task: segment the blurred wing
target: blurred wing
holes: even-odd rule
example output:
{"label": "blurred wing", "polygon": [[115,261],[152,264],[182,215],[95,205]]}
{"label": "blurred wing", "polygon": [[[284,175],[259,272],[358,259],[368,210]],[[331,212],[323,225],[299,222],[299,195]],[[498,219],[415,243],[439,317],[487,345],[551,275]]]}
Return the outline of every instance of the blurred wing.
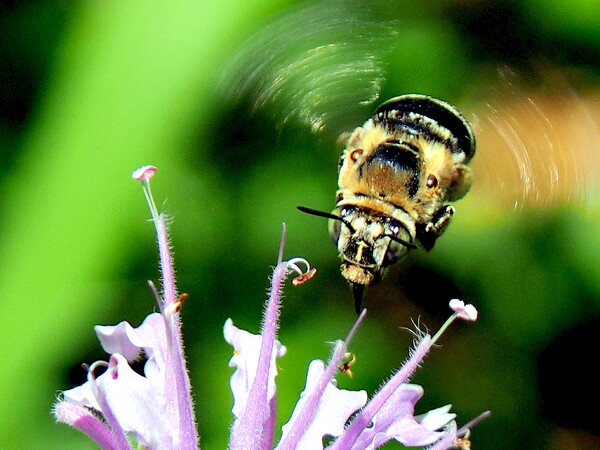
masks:
{"label": "blurred wing", "polygon": [[379,96],[380,86],[383,79],[383,54],[392,49],[397,26],[397,21],[384,21],[372,17],[377,11],[351,1],[332,1],[306,5],[292,9],[248,39],[225,70],[222,85],[228,98],[249,100],[254,110],[268,105],[275,112],[277,122],[282,124],[294,119],[310,126],[312,130],[317,131],[327,128],[337,134],[341,131],[347,131],[347,123],[361,123],[372,111],[365,111],[364,105],[374,102]]}
{"label": "blurred wing", "polygon": [[514,209],[530,206],[544,206],[567,202],[590,203],[596,199],[600,177],[600,100],[591,90],[577,92],[562,78],[560,83],[550,82],[554,87],[548,89],[548,79],[544,89],[526,87],[504,79],[501,93],[476,110],[474,124],[478,150],[471,164],[474,174],[474,183],[470,196],[479,197],[498,206]]}

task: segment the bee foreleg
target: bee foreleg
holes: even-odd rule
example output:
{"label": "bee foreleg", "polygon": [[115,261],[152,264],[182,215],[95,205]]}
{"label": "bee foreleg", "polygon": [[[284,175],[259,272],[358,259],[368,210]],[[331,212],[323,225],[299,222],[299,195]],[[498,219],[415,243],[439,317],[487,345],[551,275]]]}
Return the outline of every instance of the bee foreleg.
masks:
{"label": "bee foreleg", "polygon": [[438,209],[433,216],[431,221],[421,224],[417,224],[417,238],[425,250],[429,251],[432,249],[437,239],[443,234],[450,222],[455,211],[454,206],[446,205]]}

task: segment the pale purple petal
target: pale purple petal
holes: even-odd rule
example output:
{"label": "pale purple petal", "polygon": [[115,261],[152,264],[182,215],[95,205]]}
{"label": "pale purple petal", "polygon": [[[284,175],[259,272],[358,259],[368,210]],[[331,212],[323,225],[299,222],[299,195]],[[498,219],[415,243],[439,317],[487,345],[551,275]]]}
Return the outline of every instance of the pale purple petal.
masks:
{"label": "pale purple petal", "polygon": [[430,335],[424,335],[411,353],[410,357],[396,373],[392,377],[375,395],[357,416],[353,419],[351,423],[340,438],[336,440],[331,447],[337,450],[345,450],[349,448],[353,448],[360,435],[369,427],[373,419],[379,410],[388,400],[409,378],[416,370],[423,359],[429,351],[432,345]]}
{"label": "pale purple petal", "polygon": [[281,450],[295,450],[299,444],[304,432],[314,420],[315,415],[320,406],[324,394],[340,365],[342,358],[346,354],[347,348],[358,328],[366,316],[366,309],[363,309],[344,341],[338,341],[335,346],[333,353],[326,368],[314,382],[311,390],[306,392],[303,400],[303,404],[294,411],[297,415],[294,421],[290,420],[290,428],[280,442],[278,448]]}
{"label": "pale purple petal", "polygon": [[174,431],[166,416],[164,398],[156,390],[146,378],[134,372],[129,366],[126,359],[121,354],[113,354],[111,358],[111,362],[107,371],[93,381],[89,381],[78,387],[64,392],[64,399],[74,404],[94,408],[104,413],[104,410],[96,397],[92,383],[96,383],[97,387],[119,424],[125,431],[135,433],[141,445],[157,448],[171,448]]}
{"label": "pale purple petal", "polygon": [[128,336],[128,332],[134,328],[126,321],[123,321],[118,324],[113,326],[96,325],[94,329],[103,348],[108,354],[117,353],[121,354],[130,362],[134,361],[140,356],[141,348],[133,344]]}
{"label": "pale purple petal", "polygon": [[[305,427],[301,436],[299,436],[295,448],[307,450],[323,448],[322,443],[323,436],[328,435],[336,437],[342,434],[346,423],[351,415],[366,404],[368,397],[366,391],[350,391],[337,388],[337,383],[335,379],[330,379],[309,424]],[[286,439],[294,423],[297,419],[309,396],[315,389],[325,370],[325,364],[320,360],[313,360],[309,366],[305,390],[303,391],[290,419],[282,428],[282,442]]]}
{"label": "pale purple petal", "polygon": [[[153,211],[153,216],[159,249],[159,257],[162,283],[164,306],[162,310],[165,323],[165,332],[158,337],[166,336],[164,343],[167,349],[165,356],[164,369],[160,366],[152,367],[152,355],[149,356],[148,376],[154,381],[154,371],[157,376],[164,374],[164,397],[167,403],[167,415],[173,424],[177,424],[177,431],[174,441],[179,449],[194,449],[198,447],[199,437],[196,427],[189,375],[185,358],[179,311],[181,304],[176,287],[173,261],[170,250],[167,224],[164,213],[157,216]],[[157,361],[159,357],[158,351],[156,357]],[[151,209],[156,210],[155,204]]]}
{"label": "pale purple petal", "polygon": [[485,411],[468,422],[459,429],[457,429],[457,425],[455,421],[451,421],[446,428],[444,437],[427,449],[430,450],[444,450],[452,448],[457,448],[464,449],[471,448],[468,438],[471,428],[476,425],[481,421],[487,418],[491,415],[491,411]]}
{"label": "pale purple petal", "polygon": [[173,446],[171,438],[175,433],[165,414],[165,400],[146,378],[134,372],[120,354],[111,355],[111,360],[116,360],[116,369],[110,369],[98,379],[99,386],[105,393],[107,400],[119,422],[124,429],[135,433],[143,446],[153,447]]}
{"label": "pale purple petal", "polygon": [[269,416],[267,420],[263,426],[263,434],[269,438],[265,440],[265,447],[267,450],[271,450],[273,446],[273,442],[276,425],[277,417],[277,399],[275,395],[269,402]]}
{"label": "pale purple petal", "polygon": [[[236,371],[231,375],[230,382],[231,387],[234,397],[234,405],[232,410],[236,418],[239,418],[245,409],[250,389],[255,378],[258,365],[258,357],[262,343],[262,336],[253,334],[244,330],[237,328],[233,323],[231,319],[227,319],[224,326],[223,331],[225,339],[234,349],[234,353],[229,362],[229,367],[237,367]],[[275,378],[277,374],[276,358],[281,357],[286,353],[286,347],[281,345],[279,341],[275,341],[275,347],[272,354],[271,365],[269,372],[268,389],[268,400],[271,401],[275,397],[276,389]]]}
{"label": "pale purple petal", "polygon": [[[177,446],[182,449],[196,449],[199,438],[196,428],[191,391],[191,387],[184,354],[179,311],[182,305],[181,299],[178,295],[176,287],[173,262],[170,250],[167,221],[164,214],[159,213],[151,192],[149,180],[154,174],[155,170],[154,166],[145,166],[134,172],[133,177],[141,182],[144,194],[151,212],[155,228],[159,251],[159,260],[162,283],[162,296],[156,295],[159,308],[165,320],[166,338],[165,344],[167,348],[164,368],[159,368],[157,375],[164,376],[163,391],[167,406],[167,415],[172,423],[178,424],[177,431],[174,441]],[[151,379],[158,380],[152,373],[150,364],[148,374]],[[161,383],[155,380],[157,386]]]}
{"label": "pale purple petal", "polygon": [[[250,385],[245,408],[237,420],[233,424],[230,442],[231,450],[262,449],[272,448],[273,436],[266,433],[272,428],[271,419],[271,402],[269,391],[271,387],[271,380],[274,376],[274,357],[279,351],[276,345],[276,334],[278,326],[280,304],[283,286],[288,270],[287,262],[279,262],[273,272],[269,297],[265,310],[261,335],[262,337],[255,376]],[[247,372],[250,378],[251,373]]]}
{"label": "pale purple petal", "polygon": [[55,406],[53,412],[57,421],[65,423],[78,429],[90,437],[101,448],[105,450],[129,450],[130,447],[126,438],[124,435],[120,436],[112,432],[105,422],[101,420],[93,414],[87,409],[63,400],[58,402]]}
{"label": "pale purple petal", "polygon": [[429,446],[428,450],[445,450],[455,448],[454,445],[455,441],[458,437],[457,432],[457,425],[455,421],[451,421],[446,429],[444,434],[442,438],[430,447]]}
{"label": "pale purple petal", "polygon": [[63,392],[62,394],[65,400],[75,405],[89,407],[99,411],[101,411],[101,407],[97,399],[92,386],[94,382],[97,383],[97,379],[96,381],[88,381],[81,385]]}
{"label": "pale purple petal", "polygon": [[[429,445],[439,440],[445,434],[429,428],[432,424],[439,422],[439,416],[427,422],[427,426],[418,422],[414,416],[414,410],[416,403],[423,395],[423,387],[412,384],[403,384],[393,393],[375,414],[370,427],[365,428],[352,448],[357,449],[375,449],[393,438],[406,446],[422,446]],[[444,426],[455,417],[452,413],[445,416],[448,420],[439,427]]]}
{"label": "pale purple petal", "polygon": [[160,314],[154,313],[149,315],[139,327],[133,328],[128,322],[122,322],[115,326],[98,326],[94,328],[104,350],[109,354],[118,353],[122,355],[130,362],[136,359],[142,349],[147,359],[144,368],[145,376],[163,396],[165,379],[164,372],[166,363],[167,341],[164,320]]}
{"label": "pale purple petal", "polygon": [[438,430],[446,426],[453,420],[456,418],[456,414],[450,413],[451,405],[446,405],[430,411],[422,415],[415,417],[418,422],[422,425],[430,430]]}

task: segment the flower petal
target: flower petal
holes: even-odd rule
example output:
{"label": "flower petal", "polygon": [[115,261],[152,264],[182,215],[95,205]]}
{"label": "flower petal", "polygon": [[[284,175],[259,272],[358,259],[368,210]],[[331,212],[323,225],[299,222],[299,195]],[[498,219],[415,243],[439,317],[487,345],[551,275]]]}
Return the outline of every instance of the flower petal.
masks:
{"label": "flower petal", "polygon": [[[230,383],[234,398],[234,405],[232,410],[237,419],[239,418],[245,409],[251,387],[257,372],[259,355],[262,342],[262,336],[253,334],[244,330],[237,328],[233,323],[231,319],[227,319],[223,329],[225,340],[234,347],[234,353],[229,362],[229,366],[237,368],[230,378]],[[276,340],[272,356],[269,373],[268,386],[268,399],[269,403],[274,397],[276,392],[275,378],[277,374],[277,368],[275,363],[275,359],[282,356],[286,353],[286,347]]]}
{"label": "flower petal", "polygon": [[93,408],[103,412],[94,394],[94,387],[91,383],[96,383],[96,389],[101,392],[115,417],[125,431],[135,433],[141,445],[154,448],[172,448],[173,429],[167,418],[165,411],[165,400],[146,378],[136,373],[132,370],[123,356],[117,353],[112,355],[108,370],[97,378],[93,379],[78,387],[64,392],[65,400],[76,405]]}
{"label": "flower petal", "polygon": [[430,411],[422,415],[415,417],[418,422],[422,425],[430,430],[438,430],[446,426],[453,420],[456,418],[456,414],[450,413],[451,405],[446,405]]}
{"label": "flower petal", "polygon": [[87,435],[97,443],[100,448],[111,450],[129,450],[130,448],[125,435],[119,436],[111,430],[105,422],[101,420],[89,410],[66,401],[62,400],[55,405],[53,412],[56,419],[59,422],[65,423],[78,429]]}
{"label": "flower petal", "polygon": [[[296,449],[323,449],[322,440],[324,435],[338,436],[342,434],[346,423],[351,415],[366,404],[368,397],[366,391],[350,391],[337,388],[337,383],[335,379],[331,379],[327,385],[311,421],[303,427],[304,432],[297,442]],[[282,440],[286,437],[311,393],[315,390],[316,385],[325,371],[325,363],[320,360],[313,360],[309,365],[305,389],[302,393],[289,421],[282,428]]]}
{"label": "flower petal", "polygon": [[104,350],[109,354],[118,353],[122,355],[130,362],[136,359],[142,349],[147,359],[144,369],[145,375],[158,391],[164,394],[164,372],[166,364],[167,342],[165,326],[163,317],[157,313],[151,313],[139,327],[135,328],[125,321],[113,326],[95,326],[94,328]]}
{"label": "flower petal", "polygon": [[457,437],[457,425],[455,421],[451,421],[447,427],[444,434],[442,438],[430,447],[429,446],[429,450],[445,450],[455,448],[454,444]]}
{"label": "flower petal", "polygon": [[[439,440],[445,434],[434,430],[446,425],[456,416],[440,408],[431,412],[431,416],[422,416],[427,419],[425,424],[419,422],[413,415],[416,402],[423,396],[423,387],[413,384],[401,384],[381,407],[374,416],[371,427],[365,428],[352,448],[357,449],[375,449],[394,438],[405,446],[422,446],[429,445]],[[436,428],[430,427],[440,425]],[[442,418],[447,420],[443,422]]]}

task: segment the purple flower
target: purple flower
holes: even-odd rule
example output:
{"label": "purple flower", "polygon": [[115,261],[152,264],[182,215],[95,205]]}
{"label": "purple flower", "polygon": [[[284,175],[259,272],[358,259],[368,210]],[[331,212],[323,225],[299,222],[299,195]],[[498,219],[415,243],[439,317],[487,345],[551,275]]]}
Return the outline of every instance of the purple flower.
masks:
{"label": "purple flower", "polygon": [[[461,300],[451,300],[450,305],[455,312],[434,337],[424,333],[420,334],[408,359],[368,402],[366,391],[350,391],[338,389],[333,377],[347,352],[348,345],[366,315],[366,309],[362,312],[345,340],[336,342],[332,355],[327,365],[321,360],[313,360],[309,365],[306,386],[288,422],[283,426],[281,439],[275,449],[322,449],[324,436],[335,438],[329,449],[375,449],[393,439],[409,447],[432,446],[437,449],[451,448],[461,444],[460,438],[468,433],[469,427],[458,430],[449,405],[438,408],[420,416],[414,416],[415,403],[423,396],[423,387],[406,383],[444,331],[456,318],[473,321],[477,318],[477,310],[471,305],[465,305]],[[280,259],[274,271],[271,290],[265,311],[261,335],[254,335],[235,327],[229,318],[225,324],[224,331],[225,338],[235,349],[229,365],[237,368],[230,381],[234,397],[234,421],[230,442],[230,449],[271,449],[274,429],[276,358],[285,355],[286,349],[276,339],[276,335],[283,281],[289,273],[296,272],[302,277],[297,262],[302,261],[310,269],[306,260],[281,261],[282,249],[280,249]]]}
{"label": "purple flower", "polygon": [[[150,208],[157,233],[162,280],[162,294],[151,285],[160,313],[151,313],[137,329],[125,322],[112,326],[96,326],[95,331],[104,350],[110,354],[108,362],[99,361],[89,366],[87,383],[64,392],[54,408],[55,419],[75,427],[88,435],[103,449],[129,449],[133,446],[155,449],[199,449],[189,381],[183,350],[179,312],[186,295],[177,295],[164,215],[158,213],[148,183],[156,170],[153,166],[145,166],[134,172],[133,177],[141,182]],[[448,404],[419,416],[414,415],[416,402],[423,396],[423,388],[407,382],[442,333],[455,319],[476,321],[477,309],[458,300],[451,300],[450,305],[455,312],[434,337],[420,331],[408,359],[369,401],[365,391],[351,391],[338,388],[334,376],[342,366],[350,374],[349,363],[341,363],[348,354],[348,347],[367,313],[363,310],[345,339],[335,342],[328,364],[316,359],[309,364],[305,386],[290,418],[282,428],[282,436],[275,449],[322,449],[324,436],[333,439],[330,449],[376,449],[394,438],[406,446],[429,446],[433,449],[467,448],[470,428],[489,413],[483,414],[458,430]],[[276,359],[285,355],[287,349],[277,339],[283,285],[289,274],[296,274],[294,286],[308,281],[315,273],[306,260],[299,258],[283,260],[284,229],[277,265],[274,270],[260,334],[255,335],[236,327],[230,318],[224,323],[224,337],[235,349],[228,365],[236,368],[230,381],[234,399],[233,412],[234,417],[229,445],[232,450],[273,449],[276,421]],[[134,373],[129,364],[141,356],[145,356],[144,375]]]}
{"label": "purple flower", "polygon": [[[173,266],[170,253],[165,216],[158,213],[150,191],[149,181],[157,169],[151,166],[144,166],[133,173],[133,177],[141,182],[150,207],[157,235],[162,277],[162,295],[151,285],[160,313],[150,314],[139,327],[135,328],[124,322],[114,326],[96,326],[95,330],[102,346],[111,356],[108,362],[96,362],[88,369],[88,381],[83,385],[64,392],[61,400],[54,406],[54,413],[57,420],[76,427],[91,437],[103,449],[131,449],[127,435],[133,435],[138,444],[148,448],[173,449],[194,449],[199,447],[189,379],[183,352],[179,312],[184,296],[178,296],[176,291]],[[143,354],[147,359],[144,368],[144,376],[137,374],[130,368],[129,363],[139,358]],[[105,372],[96,378],[95,372],[98,367],[106,367]]]}

